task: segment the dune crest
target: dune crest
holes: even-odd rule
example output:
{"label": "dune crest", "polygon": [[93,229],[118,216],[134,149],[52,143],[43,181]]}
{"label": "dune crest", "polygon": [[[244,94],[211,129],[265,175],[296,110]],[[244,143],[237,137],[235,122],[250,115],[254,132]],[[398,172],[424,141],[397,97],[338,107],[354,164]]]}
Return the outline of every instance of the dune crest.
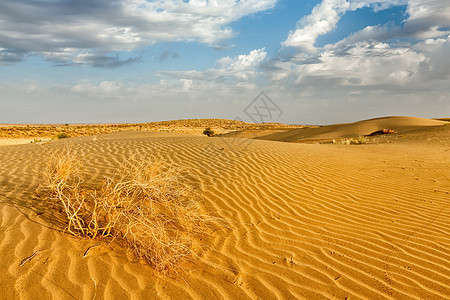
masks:
{"label": "dune crest", "polygon": [[259,139],[288,142],[292,142],[304,139],[322,139],[345,138],[351,138],[368,135],[376,131],[384,129],[391,129],[398,133],[409,131],[426,127],[437,126],[442,126],[449,123],[445,121],[412,117],[383,117],[350,123],[324,126],[316,128],[305,128],[288,130],[259,137]]}

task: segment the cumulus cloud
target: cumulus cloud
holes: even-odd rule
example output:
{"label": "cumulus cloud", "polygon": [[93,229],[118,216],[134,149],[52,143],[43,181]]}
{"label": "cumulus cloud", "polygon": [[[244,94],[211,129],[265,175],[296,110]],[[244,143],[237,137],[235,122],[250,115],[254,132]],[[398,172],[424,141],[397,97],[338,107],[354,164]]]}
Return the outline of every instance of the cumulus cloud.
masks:
{"label": "cumulus cloud", "polygon": [[424,39],[442,37],[450,34],[449,23],[450,25],[450,7],[447,0],[432,0],[428,1],[414,0],[332,0],[324,0],[315,6],[311,14],[304,17],[297,23],[297,28],[289,33],[289,35],[283,45],[287,47],[295,47],[302,51],[312,53],[319,51],[315,46],[318,36],[328,33],[335,29],[339,21],[344,14],[349,11],[353,11],[365,7],[372,7],[375,12],[395,6],[403,5],[407,5],[407,18],[402,27],[394,28],[390,28],[385,24],[369,27],[358,33],[353,35],[352,40],[358,39],[385,40],[395,37],[418,39]]}
{"label": "cumulus cloud", "polygon": [[[369,26],[357,32],[351,34],[347,37],[337,43],[337,46],[342,46],[356,44],[362,42],[368,41],[373,42],[380,42],[387,41],[395,36],[399,36],[400,32],[399,28],[393,28],[388,24],[382,24],[384,25]],[[328,44],[325,48],[329,48]]]}
{"label": "cumulus cloud", "polygon": [[408,14],[408,18],[405,23],[404,30],[404,34],[417,39],[424,39],[440,37],[450,34],[449,25],[450,27],[450,6],[448,0],[429,0],[425,1],[417,0],[409,0],[407,12]]}
{"label": "cumulus cloud", "polygon": [[219,60],[218,63],[220,68],[216,70],[219,73],[227,74],[239,78],[243,79],[247,79],[255,74],[255,68],[257,68],[266,57],[268,53],[266,53],[264,48],[251,51],[248,55],[240,55],[236,58],[225,57]]}
{"label": "cumulus cloud", "polygon": [[189,87],[194,82],[227,82],[231,84],[238,84],[249,83],[254,80],[258,73],[258,70],[267,55],[266,51],[263,47],[262,49],[256,49],[252,51],[247,55],[240,55],[234,58],[226,57],[222,58],[217,61],[217,67],[203,71],[190,70],[186,71],[164,71],[159,73],[159,75],[168,78],[174,78],[180,80],[191,80]]}
{"label": "cumulus cloud", "polygon": [[448,90],[448,83],[450,79],[450,61],[448,58],[450,51],[450,35],[445,38],[428,39],[424,41],[413,46],[413,49],[426,55],[427,59],[420,65],[420,69],[421,81],[429,83],[431,82],[436,83],[440,82],[447,86]]}
{"label": "cumulus cloud", "polygon": [[[280,59],[272,61],[271,69],[269,69],[270,79],[276,82],[283,82],[292,86],[298,85],[302,86],[310,84],[332,84],[336,86],[352,86],[393,89],[410,85],[419,86],[430,78],[448,78],[450,68],[446,68],[448,59],[444,59],[442,55],[448,48],[448,39],[449,33],[443,24],[450,24],[450,9],[446,0],[437,0],[425,1],[413,0],[383,1],[361,0],[348,1],[344,0],[324,0],[313,9],[312,13],[300,20],[295,31],[291,31],[284,45],[296,47],[297,53],[293,55],[287,60]],[[335,44],[331,44],[318,48],[314,44],[317,37],[334,29],[342,15],[349,11],[369,6],[377,10],[385,9],[395,5],[407,4],[408,15],[402,27],[393,27],[389,24],[382,24],[375,26],[369,26],[348,36]],[[402,42],[393,42],[393,38],[401,38]]]}
{"label": "cumulus cloud", "polygon": [[303,18],[298,22],[296,30],[290,32],[288,37],[284,44],[286,46],[297,47],[308,52],[315,52],[316,50],[314,44],[318,36],[329,32],[334,29],[342,14],[346,12],[349,8],[349,3],[345,0],[324,0],[316,6],[315,6],[311,14]]}
{"label": "cumulus cloud", "polygon": [[[233,31],[226,25],[244,16],[266,10],[274,6],[277,0],[248,0],[244,1],[230,0],[192,0],[188,2],[180,0],[159,0],[155,1],[137,0],[59,0],[53,1],[31,0],[24,1],[4,0],[0,2],[0,62],[7,63],[18,61],[31,53],[47,57],[52,60],[63,60],[69,63],[76,57],[80,63],[92,64],[93,59],[105,60],[104,56],[109,53],[132,50],[144,45],[166,41],[196,41],[213,46],[233,36]],[[118,65],[131,61],[125,60],[117,60],[105,66]],[[91,59],[83,62],[78,59],[87,52]],[[111,61],[115,59],[109,56],[105,59]],[[100,66],[105,63],[100,61],[95,63]]]}
{"label": "cumulus cloud", "polygon": [[370,6],[374,8],[372,9],[376,12],[387,9],[394,6],[406,5],[408,2],[408,0],[349,0],[349,6],[351,10],[355,10],[361,8]]}
{"label": "cumulus cloud", "polygon": [[[310,64],[302,64],[298,63],[294,60],[287,63],[280,63],[279,66],[283,75],[275,74],[274,79],[282,79],[288,77],[293,77],[296,85],[325,85],[329,86],[330,82],[336,85],[351,87],[372,87],[373,89],[390,86],[403,86],[417,79],[420,67],[427,59],[425,55],[412,51],[408,48],[392,47],[388,44],[375,42],[360,42],[344,49],[332,48],[322,51],[318,56],[318,63]],[[301,56],[297,59],[301,60]]]}
{"label": "cumulus cloud", "polygon": [[317,50],[314,44],[318,36],[331,32],[336,26],[343,15],[348,11],[356,10],[364,7],[373,6],[375,11],[386,9],[393,6],[405,4],[407,0],[398,0],[390,1],[384,0],[380,1],[372,0],[355,0],[351,1],[343,0],[323,0],[322,2],[315,6],[311,14],[304,17],[297,23],[297,28],[289,33],[287,40],[283,44],[284,46],[291,47],[296,47],[307,52],[316,52]]}

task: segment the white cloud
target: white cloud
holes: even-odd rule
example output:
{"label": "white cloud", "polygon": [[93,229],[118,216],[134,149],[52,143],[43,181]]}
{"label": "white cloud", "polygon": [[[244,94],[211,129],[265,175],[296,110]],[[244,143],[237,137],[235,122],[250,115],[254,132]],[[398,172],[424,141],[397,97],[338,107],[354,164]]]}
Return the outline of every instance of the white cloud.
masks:
{"label": "white cloud", "polygon": [[70,91],[79,94],[89,95],[89,97],[97,97],[95,98],[110,97],[116,95],[121,89],[120,83],[107,81],[103,81],[96,85],[84,83],[82,84],[77,84],[71,87]]}
{"label": "white cloud", "polygon": [[[313,9],[311,14],[301,19],[298,24],[296,30],[291,32],[284,45],[297,47],[297,53],[286,61],[276,59],[268,73],[272,81],[286,84],[291,87],[314,85],[320,86],[325,84],[346,87],[363,87],[373,89],[384,89],[394,91],[408,87],[414,89],[420,86],[424,87],[430,84],[430,78],[437,80],[448,79],[450,72],[450,66],[445,57],[449,53],[448,28],[450,21],[450,7],[447,0],[432,0],[428,1],[410,0],[387,1],[365,0],[355,1],[337,0],[324,0]],[[353,33],[341,41],[318,48],[314,44],[318,36],[334,29],[342,15],[348,11],[370,6],[377,10],[385,9],[395,5],[407,4],[408,15],[403,27],[393,27],[387,24],[382,24],[375,26],[369,26],[360,31]],[[391,41],[396,37],[405,40],[396,44]],[[411,42],[407,42],[410,37]]]}
{"label": "white cloud", "polygon": [[[371,41],[376,41],[380,42],[389,40],[397,33],[398,35],[398,29],[393,29],[388,25],[384,24],[384,25],[369,26],[357,32],[351,34],[347,37],[337,43],[337,44],[342,46],[355,44],[360,42]],[[325,46],[326,48],[330,46]]]}
{"label": "white cloud", "polygon": [[413,49],[417,51],[426,55],[427,59],[421,66],[420,72],[422,82],[432,83],[436,83],[441,82],[448,87],[448,83],[450,80],[450,60],[448,59],[450,51],[450,35],[445,38],[428,39],[421,43],[414,45]]}
{"label": "white cloud", "polygon": [[[0,62],[8,63],[23,59],[27,54],[32,53],[44,56],[50,60],[91,64],[93,59],[84,60],[79,58],[85,54],[97,59],[108,53],[133,50],[143,45],[166,41],[196,41],[218,47],[220,42],[235,35],[227,25],[245,16],[272,8],[278,0],[198,0],[186,2],[179,0],[159,0],[153,1],[139,0],[103,1],[99,0],[35,1],[19,1],[5,0],[0,2],[0,44],[4,49],[0,51]],[[125,62],[118,60],[116,64]]]}
{"label": "white cloud", "polygon": [[409,0],[407,12],[409,16],[405,23],[405,33],[419,39],[424,39],[440,37],[450,34],[449,25],[450,27],[450,6],[448,0],[429,0],[425,1],[421,0]]}
{"label": "white cloud", "polygon": [[181,82],[183,87],[181,88],[185,91],[191,90],[190,89],[192,85],[193,81],[194,80],[186,79],[180,79],[180,83]]}
{"label": "white cloud", "polygon": [[301,19],[298,23],[296,31],[291,31],[287,39],[283,44],[286,46],[298,47],[305,51],[312,52],[316,51],[314,44],[318,36],[329,32],[334,29],[342,14],[346,12],[349,8],[349,3],[345,0],[324,0],[316,6],[315,6],[311,14]]}
{"label": "white cloud", "polygon": [[266,57],[267,55],[264,48],[260,49],[256,49],[252,51],[247,55],[240,55],[234,58],[226,57],[222,58],[217,61],[217,67],[203,71],[190,70],[188,71],[167,71],[158,73],[163,77],[187,80],[191,80],[190,86],[201,81],[204,82],[228,82],[234,84],[241,84],[247,81],[250,83],[257,76],[259,67]]}
{"label": "white cloud", "polygon": [[247,55],[240,55],[236,58],[232,59],[233,58],[227,57],[223,58],[218,61],[220,68],[216,70],[218,74],[226,74],[234,76],[243,79],[247,79],[255,74],[255,70],[261,63],[265,59],[267,55],[264,48],[262,49],[257,49],[252,51]]}
{"label": "white cloud", "polygon": [[370,6],[373,7],[374,11],[376,12],[387,9],[394,6],[406,5],[408,2],[408,0],[349,0],[350,8],[351,10],[355,10],[361,8]]}
{"label": "white cloud", "polygon": [[316,40],[319,36],[330,32],[334,29],[341,18],[347,11],[351,11],[359,9],[363,7],[373,6],[375,11],[386,9],[392,6],[405,4],[407,0],[384,0],[380,1],[372,0],[355,0],[351,1],[343,0],[322,0],[321,4],[316,5],[310,15],[303,17],[297,24],[297,28],[289,33],[287,40],[282,44],[287,47],[296,47],[303,51],[314,53],[318,50],[314,45]]}
{"label": "white cloud", "polygon": [[327,82],[331,82],[335,85],[351,87],[370,87],[374,89],[381,88],[388,86],[403,86],[416,80],[421,63],[425,62],[428,59],[423,54],[413,51],[408,48],[391,48],[387,43],[367,42],[360,42],[344,49],[337,47],[329,47],[318,55],[316,63],[306,64],[302,64],[302,55],[289,62],[282,62],[277,65],[280,75],[276,70],[272,76],[272,80],[286,82],[287,78],[293,78],[293,85],[304,86],[311,85],[322,86],[327,85]]}

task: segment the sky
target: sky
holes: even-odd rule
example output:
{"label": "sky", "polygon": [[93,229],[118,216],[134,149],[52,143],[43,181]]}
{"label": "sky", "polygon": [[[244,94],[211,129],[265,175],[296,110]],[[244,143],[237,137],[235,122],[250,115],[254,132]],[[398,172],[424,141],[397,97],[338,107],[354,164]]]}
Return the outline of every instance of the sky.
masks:
{"label": "sky", "polygon": [[393,115],[431,118],[450,117],[450,1],[443,0],[209,0],[0,0],[0,123],[132,123],[191,118],[222,118],[261,122],[280,122],[292,124],[332,124]]}

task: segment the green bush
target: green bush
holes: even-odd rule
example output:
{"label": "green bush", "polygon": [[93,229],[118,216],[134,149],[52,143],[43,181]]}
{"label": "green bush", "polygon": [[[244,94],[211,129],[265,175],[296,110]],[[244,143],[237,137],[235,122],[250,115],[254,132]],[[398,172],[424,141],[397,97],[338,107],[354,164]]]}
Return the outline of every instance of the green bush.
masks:
{"label": "green bush", "polygon": [[208,136],[209,137],[213,136],[214,135],[214,131],[209,127],[207,127],[203,132],[203,134]]}
{"label": "green bush", "polygon": [[66,133],[62,132],[64,133],[60,133],[56,134],[55,138],[58,139],[69,138],[70,136]]}

